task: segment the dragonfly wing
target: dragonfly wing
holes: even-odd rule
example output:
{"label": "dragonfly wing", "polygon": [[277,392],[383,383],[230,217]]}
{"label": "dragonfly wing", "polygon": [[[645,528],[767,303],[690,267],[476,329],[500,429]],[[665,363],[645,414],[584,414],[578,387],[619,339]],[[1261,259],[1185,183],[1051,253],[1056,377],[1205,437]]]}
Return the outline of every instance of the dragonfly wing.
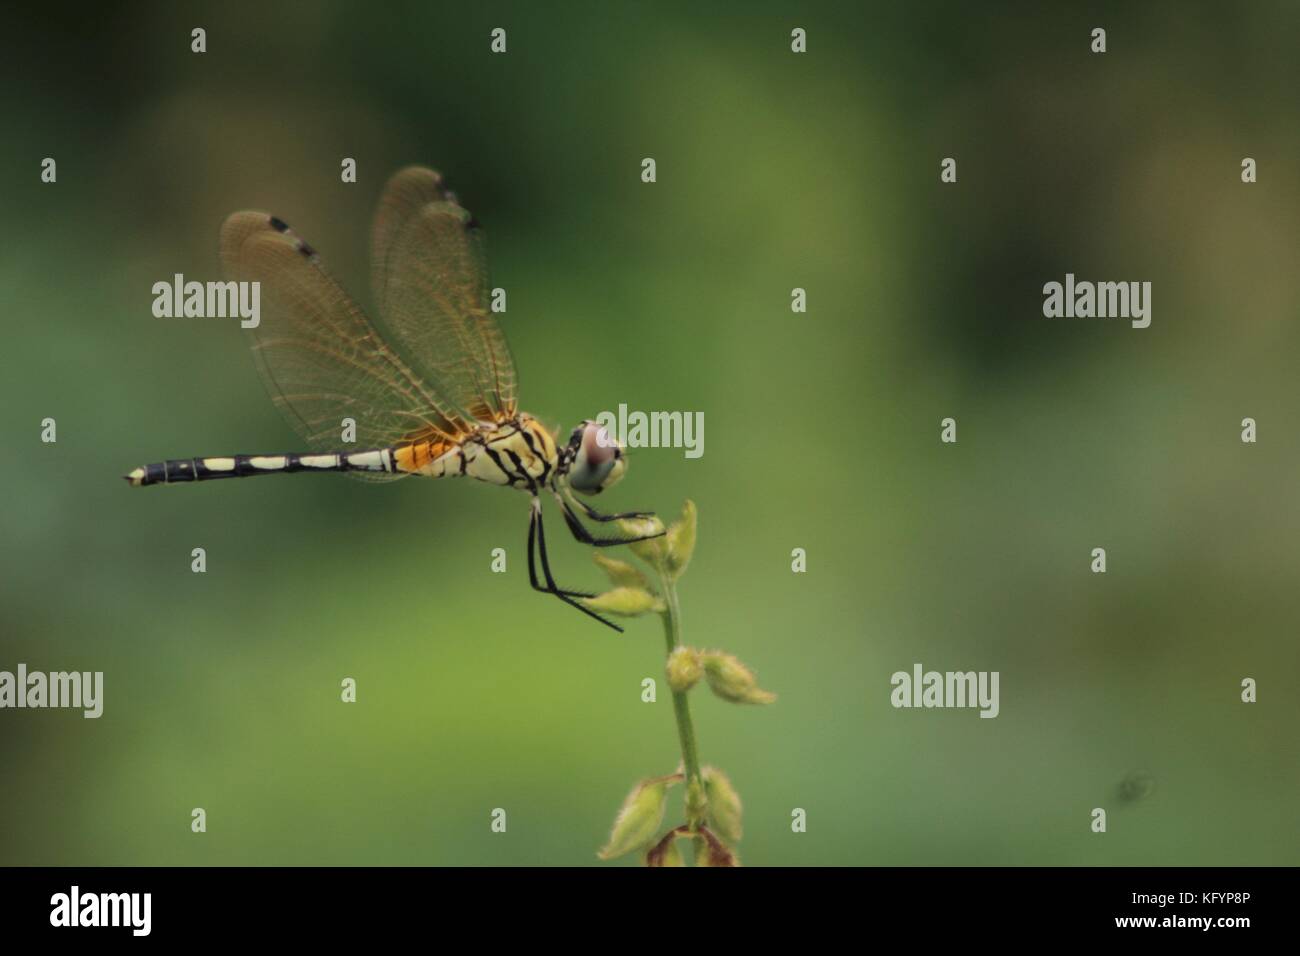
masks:
{"label": "dragonfly wing", "polygon": [[517,410],[516,375],[508,344],[488,305],[489,294],[483,235],[476,222],[445,187],[441,175],[424,167],[409,167],[394,174],[383,190],[372,233],[372,283],[382,318],[412,362],[465,414],[483,421],[513,418]]}
{"label": "dragonfly wing", "polygon": [[261,212],[244,211],[232,214],[222,226],[219,250],[229,279],[260,283],[260,323],[251,330],[253,356],[273,400],[312,449],[336,451],[342,446],[344,419],[355,420],[357,447],[383,447],[413,436],[438,436],[455,440],[469,431],[465,421],[385,343],[369,319],[323,268],[316,253],[281,221]]}

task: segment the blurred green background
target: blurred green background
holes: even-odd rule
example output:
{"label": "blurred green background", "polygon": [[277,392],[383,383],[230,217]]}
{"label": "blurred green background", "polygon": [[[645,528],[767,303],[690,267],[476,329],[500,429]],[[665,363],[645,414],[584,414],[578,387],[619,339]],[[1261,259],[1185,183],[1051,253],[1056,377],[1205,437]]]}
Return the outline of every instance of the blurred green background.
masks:
{"label": "blurred green background", "polygon": [[[737,653],[781,699],[769,708],[738,708],[699,690],[692,697],[702,759],[729,772],[746,803],[746,864],[1296,864],[1300,466],[1296,372],[1300,182],[1295,4],[884,5],[448,4],[398,4],[141,4],[94,12],[46,5],[5,12],[0,294],[4,339],[0,669],[104,670],[105,713],[0,711],[0,862],[8,864],[592,864],[619,803],[636,778],[672,771],[679,759],[669,694],[642,704],[639,682],[662,674],[662,633],[652,618],[618,636],[527,587],[525,497],[460,481],[368,485],[332,476],[130,490],[119,475],[162,457],[292,450],[299,444],[265,396],[234,321],[153,318],[154,281],[217,278],[216,229],[233,209],[272,209],[314,244],[341,283],[368,305],[368,223],[383,180],[408,162],[438,167],[487,229],[492,284],[505,287],[524,408],[560,427],[616,406],[705,412],[705,456],[641,449],[608,506],[677,512],[686,496],[699,503],[699,550],[680,588],[687,642]],[[1001,672],[1001,716],[891,708],[889,677],[914,665]],[[1153,282],[1153,325],[1043,318],[1041,286],[1064,277]],[[603,577],[552,515],[552,559],[563,584],[596,587]],[[1123,803],[1120,782],[1139,771],[1155,782],[1145,799]],[[358,679],[359,703],[338,702],[342,677]],[[1108,29],[1108,54],[1088,52],[1092,27]],[[958,184],[938,182],[944,156],[958,158]],[[1243,416],[1259,421],[1258,445],[1238,440]],[[1238,701],[1243,676],[1259,681],[1259,703]],[[491,28],[508,30],[508,54],[489,53]],[[939,444],[943,417],[957,418],[959,443]],[[359,183],[340,183],[341,158],[358,159]],[[1091,548],[1108,549],[1107,574],[1089,573]],[[1259,183],[1240,183],[1243,156],[1258,159]],[[1088,830],[1096,806],[1111,813],[1106,836]],[[58,184],[38,181],[43,157],[57,158]],[[809,53],[790,53],[791,28],[807,29]],[[208,833],[190,833],[190,808],[207,809]],[[207,29],[208,53],[189,53],[192,27]],[[808,314],[790,313],[793,287],[808,289]],[[190,573],[191,548],[207,549],[208,573]],[[494,547],[508,549],[509,573],[490,573]],[[39,442],[44,417],[58,420],[58,444]],[[793,547],[808,550],[807,574],[790,572]],[[508,810],[508,833],[489,831],[494,807]],[[657,159],[658,183],[639,180],[645,156]],[[807,833],[791,833],[791,809],[807,810]]]}

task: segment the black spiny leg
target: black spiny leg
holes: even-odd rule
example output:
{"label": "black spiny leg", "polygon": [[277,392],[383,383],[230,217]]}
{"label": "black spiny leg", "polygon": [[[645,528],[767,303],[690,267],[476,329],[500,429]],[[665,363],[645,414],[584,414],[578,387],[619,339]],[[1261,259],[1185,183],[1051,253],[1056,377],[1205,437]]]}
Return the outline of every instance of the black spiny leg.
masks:
{"label": "black spiny leg", "polygon": [[567,500],[578,505],[589,519],[598,522],[608,522],[626,519],[640,519],[654,517],[654,512],[629,512],[610,514],[605,514],[598,511],[585,501],[575,496],[569,496]]}
{"label": "black spiny leg", "polygon": [[562,509],[567,524],[576,540],[584,544],[595,547],[609,547],[628,544],[659,537],[666,533],[663,529],[653,534],[628,537],[596,537],[586,528],[568,503],[557,494],[556,499]]}
{"label": "black spiny leg", "polygon": [[[583,605],[573,598],[592,597],[587,593],[561,589],[556,585],[550,569],[546,548],[540,503],[535,497],[532,504],[528,542],[528,560],[531,586],[536,590],[556,596],[565,603],[577,609],[618,632],[623,634],[624,629]],[[540,553],[542,569],[546,582],[545,586],[539,584],[536,573],[534,556],[535,546]]]}
{"label": "black spiny leg", "polygon": [[534,553],[539,532],[541,536],[542,559],[544,571],[549,571],[545,549],[544,530],[541,526],[540,508],[534,498],[534,504],[531,512],[528,545],[530,584],[537,591],[564,597],[585,598],[593,597],[593,593],[558,588],[547,573],[548,585],[539,584],[536,572]]}

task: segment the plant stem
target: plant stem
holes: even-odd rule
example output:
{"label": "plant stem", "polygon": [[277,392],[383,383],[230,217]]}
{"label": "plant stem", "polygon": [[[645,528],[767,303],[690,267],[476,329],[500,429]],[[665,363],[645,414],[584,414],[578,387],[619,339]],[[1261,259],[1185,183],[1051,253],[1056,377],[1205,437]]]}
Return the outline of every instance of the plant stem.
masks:
{"label": "plant stem", "polygon": [[[673,691],[673,703],[687,788],[689,793],[692,784],[703,789],[697,747],[687,692]],[[661,565],[659,569],[661,593],[667,609],[662,616],[668,655],[681,645],[681,614],[674,581]],[[693,831],[703,821],[697,820],[688,820],[688,824]]]}

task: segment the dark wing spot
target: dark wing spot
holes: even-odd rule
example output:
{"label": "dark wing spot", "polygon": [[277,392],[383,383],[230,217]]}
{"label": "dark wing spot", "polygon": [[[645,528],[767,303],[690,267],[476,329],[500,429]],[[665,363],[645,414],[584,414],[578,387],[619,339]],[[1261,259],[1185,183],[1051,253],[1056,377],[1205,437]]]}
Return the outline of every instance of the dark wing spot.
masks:
{"label": "dark wing spot", "polygon": [[276,230],[283,233],[287,231],[290,227],[284,221],[272,215],[269,219],[270,225]]}
{"label": "dark wing spot", "polygon": [[316,254],[315,250],[305,242],[298,242],[298,251],[306,257],[311,258],[315,256]]}

